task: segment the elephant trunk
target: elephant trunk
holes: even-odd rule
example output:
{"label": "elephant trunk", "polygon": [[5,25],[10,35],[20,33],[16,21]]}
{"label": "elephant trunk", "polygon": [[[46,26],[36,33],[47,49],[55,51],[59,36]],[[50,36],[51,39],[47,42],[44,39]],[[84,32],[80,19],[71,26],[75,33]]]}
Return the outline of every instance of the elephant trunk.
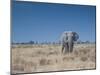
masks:
{"label": "elephant trunk", "polygon": [[69,43],[69,52],[73,52],[73,44],[74,46],[73,42],[71,43]]}
{"label": "elephant trunk", "polygon": [[74,44],[73,37],[70,37],[68,40],[68,42],[69,52],[73,52],[73,46]]}

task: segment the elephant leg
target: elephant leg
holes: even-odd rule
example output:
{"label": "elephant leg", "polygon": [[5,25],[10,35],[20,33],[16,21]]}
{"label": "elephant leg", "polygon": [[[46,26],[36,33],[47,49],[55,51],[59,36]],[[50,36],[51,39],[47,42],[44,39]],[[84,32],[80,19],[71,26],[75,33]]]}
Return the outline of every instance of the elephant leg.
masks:
{"label": "elephant leg", "polygon": [[68,53],[69,53],[69,47],[67,42],[65,45],[65,54]]}
{"label": "elephant leg", "polygon": [[62,54],[64,50],[64,43],[62,46]]}

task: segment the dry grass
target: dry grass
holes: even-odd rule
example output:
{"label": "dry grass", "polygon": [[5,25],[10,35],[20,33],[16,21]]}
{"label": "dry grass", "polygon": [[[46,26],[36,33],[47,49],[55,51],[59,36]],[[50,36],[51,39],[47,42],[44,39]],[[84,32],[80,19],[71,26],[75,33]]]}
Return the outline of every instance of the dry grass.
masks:
{"label": "dry grass", "polygon": [[29,46],[25,45],[27,46],[23,45],[25,46],[19,45],[21,46],[12,47],[12,73],[18,73],[35,72],[40,72],[53,71],[66,70],[70,70],[87,69],[94,69],[95,67],[95,63],[96,65],[95,60],[96,62],[95,58],[96,54],[95,56],[95,46],[94,44],[90,44],[86,45],[78,44],[80,45],[75,45],[74,48],[74,52],[70,54],[62,54],[61,51],[61,46],[59,45],[37,45]]}

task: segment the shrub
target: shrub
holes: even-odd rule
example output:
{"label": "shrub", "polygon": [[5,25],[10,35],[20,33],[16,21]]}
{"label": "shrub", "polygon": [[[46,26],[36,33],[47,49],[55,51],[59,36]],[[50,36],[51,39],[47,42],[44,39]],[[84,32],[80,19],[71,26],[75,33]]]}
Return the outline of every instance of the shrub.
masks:
{"label": "shrub", "polygon": [[81,57],[80,60],[84,62],[88,60],[88,58],[86,57]]}
{"label": "shrub", "polygon": [[43,59],[40,60],[40,65],[47,65],[47,60],[43,58]]}

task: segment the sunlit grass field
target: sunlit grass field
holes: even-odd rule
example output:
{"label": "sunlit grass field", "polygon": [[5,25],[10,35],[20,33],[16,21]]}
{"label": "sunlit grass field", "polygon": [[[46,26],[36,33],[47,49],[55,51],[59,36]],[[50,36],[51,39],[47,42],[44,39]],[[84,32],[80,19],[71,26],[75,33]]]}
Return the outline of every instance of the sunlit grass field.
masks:
{"label": "sunlit grass field", "polygon": [[11,62],[12,63],[11,66],[12,73],[22,73],[39,72],[56,71],[68,70],[72,70],[89,69],[95,69],[96,67],[96,60],[95,49],[96,51],[95,46],[95,44],[77,44],[74,46],[74,50],[73,53],[69,54],[62,54],[61,51],[61,47],[63,46],[59,45],[12,45],[12,50],[11,48],[12,53],[11,58],[12,59]]}

